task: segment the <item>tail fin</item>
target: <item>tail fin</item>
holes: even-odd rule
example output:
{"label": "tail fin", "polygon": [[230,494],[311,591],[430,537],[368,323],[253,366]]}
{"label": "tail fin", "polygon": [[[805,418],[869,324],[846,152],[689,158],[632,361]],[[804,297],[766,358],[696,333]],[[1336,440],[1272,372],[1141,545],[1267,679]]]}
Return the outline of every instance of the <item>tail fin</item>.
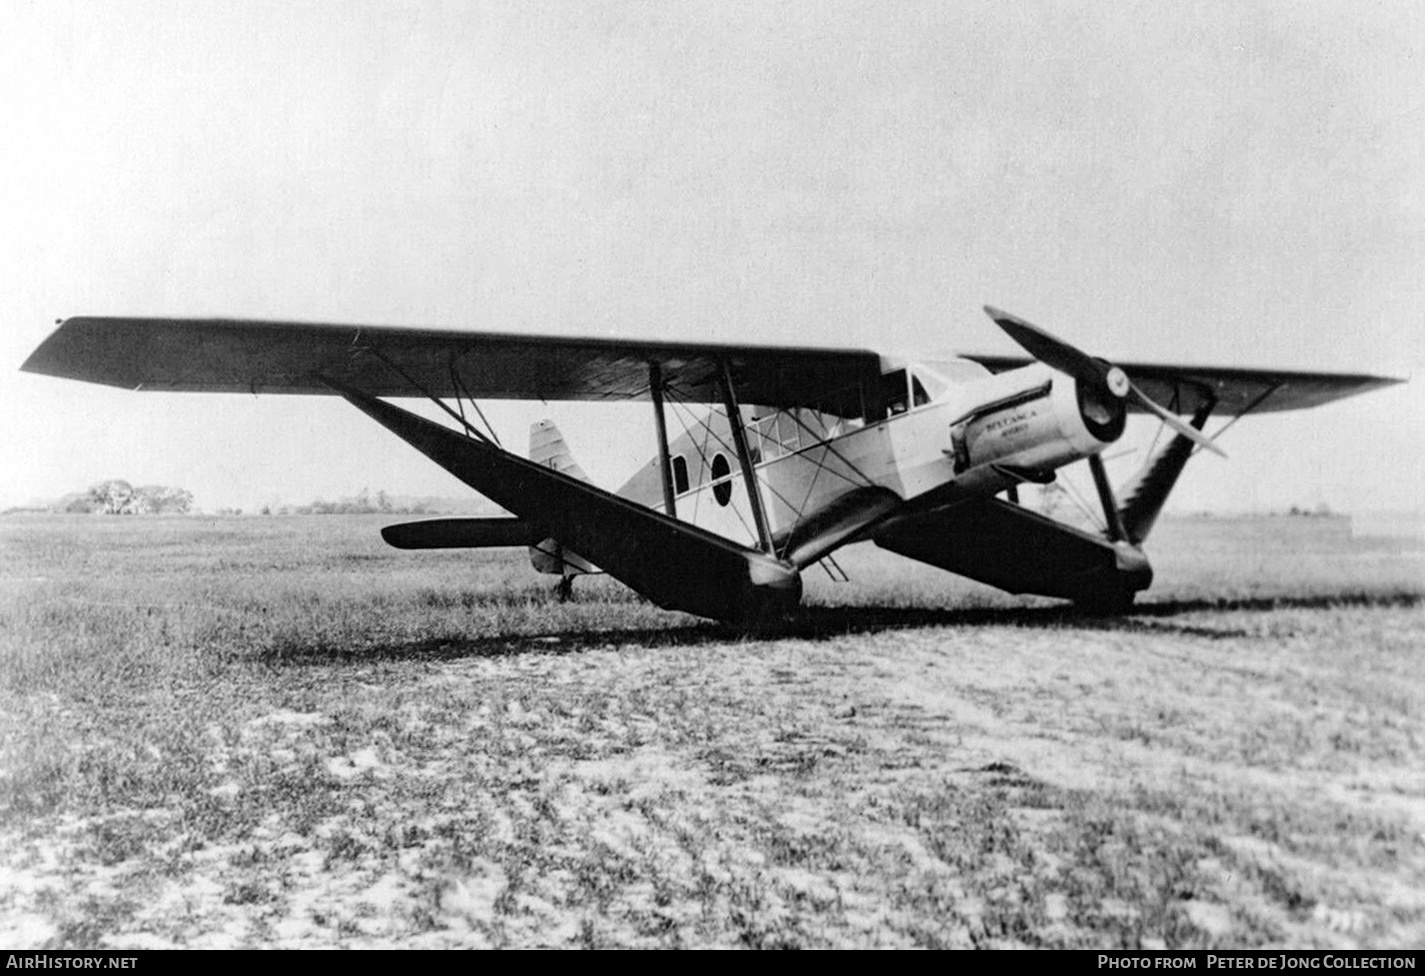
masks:
{"label": "tail fin", "polygon": [[529,457],[531,461],[542,466],[552,468],[560,473],[587,483],[590,480],[573,456],[559,429],[552,420],[545,419],[531,425],[529,443]]}
{"label": "tail fin", "polygon": [[[529,439],[529,457],[532,462],[586,483],[591,481],[573,456],[557,425],[552,420],[544,419],[531,425]],[[597,571],[592,565],[577,554],[565,549],[557,539],[546,538],[529,547],[531,563],[536,572],[567,577]]]}

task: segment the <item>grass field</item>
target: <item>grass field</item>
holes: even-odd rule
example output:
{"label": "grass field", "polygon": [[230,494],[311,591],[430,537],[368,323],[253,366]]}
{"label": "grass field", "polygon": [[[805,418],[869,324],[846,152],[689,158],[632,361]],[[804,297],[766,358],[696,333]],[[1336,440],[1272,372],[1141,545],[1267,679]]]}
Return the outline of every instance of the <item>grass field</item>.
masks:
{"label": "grass field", "polygon": [[787,636],[756,640],[647,605],[607,580],[581,580],[575,601],[559,605],[518,553],[408,554],[385,548],[366,517],[201,519],[8,516],[0,532],[0,947],[884,946],[1189,946],[1396,947],[1425,945],[1425,547],[1418,540],[1353,537],[1344,519],[1168,521],[1152,541],[1159,581],[1129,618],[1077,618],[1049,601],[1009,597],[862,546],[844,553],[849,585],[808,572],[808,614]]}

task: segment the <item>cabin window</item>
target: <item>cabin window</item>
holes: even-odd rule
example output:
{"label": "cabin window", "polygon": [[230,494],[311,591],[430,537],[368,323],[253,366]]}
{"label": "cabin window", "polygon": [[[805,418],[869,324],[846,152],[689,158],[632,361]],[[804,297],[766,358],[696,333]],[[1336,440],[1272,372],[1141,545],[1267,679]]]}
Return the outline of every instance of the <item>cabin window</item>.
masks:
{"label": "cabin window", "polygon": [[793,453],[800,449],[800,428],[795,418],[785,412],[777,414],[778,425],[777,432],[778,443],[784,453]]}
{"label": "cabin window", "polygon": [[912,374],[911,380],[912,388],[912,407],[918,407],[926,405],[931,402],[931,397],[920,380],[919,376]]}
{"label": "cabin window", "polygon": [[765,418],[757,422],[756,426],[757,438],[761,445],[761,454],[769,459],[779,456],[780,452],[775,441],[775,416]]}
{"label": "cabin window", "polygon": [[732,485],[729,476],[731,472],[729,462],[723,454],[719,453],[713,457],[710,473],[713,483],[713,494],[716,501],[720,506],[728,506],[732,493]]}
{"label": "cabin window", "polygon": [[908,391],[907,370],[901,369],[882,375],[881,384],[882,403],[887,414],[892,415],[905,413],[908,408]]}
{"label": "cabin window", "polygon": [[944,395],[949,387],[949,382],[936,370],[928,368],[917,368],[913,373],[913,398],[918,406],[920,391],[924,391],[928,403]]}
{"label": "cabin window", "polygon": [[798,415],[806,425],[802,433],[803,439],[808,445],[835,438],[846,432],[848,428],[853,429],[861,425],[858,420],[848,423],[835,415],[812,411],[801,411]]}
{"label": "cabin window", "polygon": [[687,462],[684,456],[680,454],[672,457],[671,462],[672,481],[675,494],[681,494],[689,491],[689,479]]}

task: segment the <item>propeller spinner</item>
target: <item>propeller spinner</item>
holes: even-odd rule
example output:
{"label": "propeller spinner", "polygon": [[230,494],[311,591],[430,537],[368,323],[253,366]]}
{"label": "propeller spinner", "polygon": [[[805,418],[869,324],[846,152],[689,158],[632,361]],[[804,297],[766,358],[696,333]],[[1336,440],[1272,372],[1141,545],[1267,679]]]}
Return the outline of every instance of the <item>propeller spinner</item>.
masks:
{"label": "propeller spinner", "polygon": [[1037,360],[1074,378],[1078,381],[1105,390],[1113,397],[1128,400],[1156,414],[1175,431],[1200,446],[1223,457],[1227,456],[1212,440],[1151,399],[1136,386],[1122,369],[1103,360],[1089,355],[1038,327],[1018,317],[990,306],[985,306],[986,313],[1018,344]]}

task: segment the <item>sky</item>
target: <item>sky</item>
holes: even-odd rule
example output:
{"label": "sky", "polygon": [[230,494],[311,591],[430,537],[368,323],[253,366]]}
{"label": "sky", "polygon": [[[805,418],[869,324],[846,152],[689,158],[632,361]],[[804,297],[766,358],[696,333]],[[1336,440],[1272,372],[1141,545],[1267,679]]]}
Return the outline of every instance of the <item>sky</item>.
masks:
{"label": "sky", "polygon": [[[849,346],[903,353],[1017,352],[980,310],[986,303],[1010,310],[1108,359],[1372,372],[1416,381],[1311,411],[1245,419],[1223,438],[1230,460],[1201,455],[1187,469],[1171,507],[1231,511],[1326,505],[1340,511],[1425,509],[1420,466],[1425,429],[1425,7],[1415,2],[1202,3],[474,2],[5,2],[0,44],[0,507],[54,498],[112,477],[189,488],[205,510],[373,493],[459,495],[468,490],[337,398],[134,393],[17,372],[59,318],[75,315],[227,316],[545,333]],[[613,487],[656,449],[648,405],[607,406],[493,403],[486,411],[507,441],[523,444],[530,421],[553,417],[592,478]],[[1121,476],[1141,462],[1141,452],[1112,462]]]}

